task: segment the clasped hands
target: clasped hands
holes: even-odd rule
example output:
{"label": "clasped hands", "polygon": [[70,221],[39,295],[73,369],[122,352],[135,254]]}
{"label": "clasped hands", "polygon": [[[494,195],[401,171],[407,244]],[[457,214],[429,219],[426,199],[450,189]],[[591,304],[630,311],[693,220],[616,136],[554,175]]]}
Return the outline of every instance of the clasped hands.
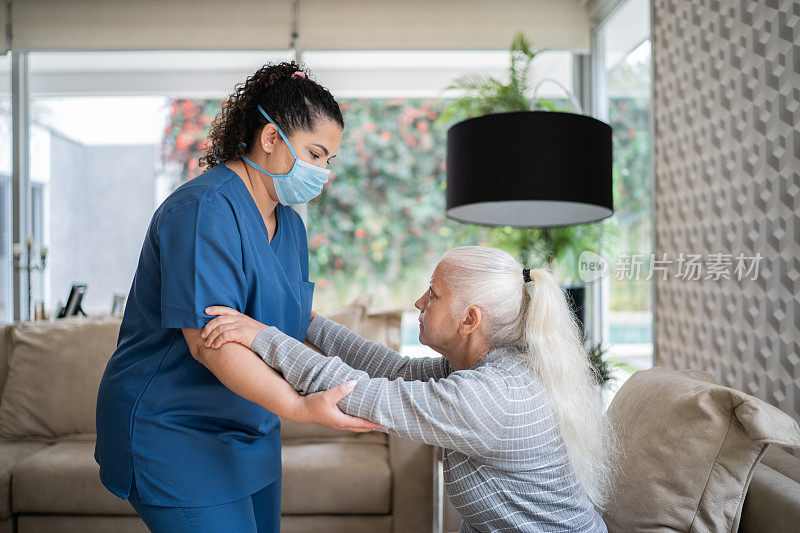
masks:
{"label": "clasped hands", "polygon": [[[301,421],[314,423],[337,429],[358,432],[366,432],[375,429],[385,429],[385,427],[368,420],[342,413],[337,404],[340,400],[352,392],[355,387],[355,381],[348,381],[329,390],[309,394],[303,397],[304,414]],[[257,334],[268,326],[234,309],[224,306],[211,306],[205,309],[206,315],[217,316],[203,327],[201,334],[206,347],[217,349],[229,342],[237,343],[251,349]],[[311,319],[317,314],[312,312]]]}

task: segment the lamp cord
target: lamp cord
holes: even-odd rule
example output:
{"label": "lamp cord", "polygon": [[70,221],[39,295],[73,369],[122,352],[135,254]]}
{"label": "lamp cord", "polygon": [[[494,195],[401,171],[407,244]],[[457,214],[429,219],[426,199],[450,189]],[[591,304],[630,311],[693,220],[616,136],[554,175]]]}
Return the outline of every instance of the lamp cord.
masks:
{"label": "lamp cord", "polygon": [[576,95],[557,80],[552,78],[544,78],[538,82],[533,91],[533,97],[534,102],[538,101],[537,96],[542,85],[547,82],[552,82],[564,91],[568,97],[574,109],[580,114],[585,114],[583,109]]}

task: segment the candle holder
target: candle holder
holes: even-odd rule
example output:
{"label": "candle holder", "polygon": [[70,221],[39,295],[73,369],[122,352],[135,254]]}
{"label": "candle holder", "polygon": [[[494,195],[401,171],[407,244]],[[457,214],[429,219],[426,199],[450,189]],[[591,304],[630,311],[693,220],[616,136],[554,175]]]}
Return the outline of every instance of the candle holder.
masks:
{"label": "candle holder", "polygon": [[22,243],[15,243],[13,247],[14,267],[17,271],[26,273],[28,294],[27,302],[28,318],[31,319],[36,316],[33,308],[32,295],[32,275],[34,271],[44,271],[47,265],[48,248],[45,246],[40,247],[39,252],[39,260],[38,264],[33,264],[34,246],[34,240],[32,236],[27,236],[25,243],[25,263],[22,262],[23,248]]}

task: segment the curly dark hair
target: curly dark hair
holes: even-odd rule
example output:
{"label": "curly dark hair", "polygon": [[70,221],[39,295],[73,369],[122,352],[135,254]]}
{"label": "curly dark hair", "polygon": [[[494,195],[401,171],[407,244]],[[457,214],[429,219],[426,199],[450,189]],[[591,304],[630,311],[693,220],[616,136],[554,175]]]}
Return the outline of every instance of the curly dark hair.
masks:
{"label": "curly dark hair", "polygon": [[[275,121],[287,137],[297,130],[314,131],[317,121],[325,119],[334,121],[343,129],[344,122],[339,105],[327,89],[310,78],[307,71],[293,61],[274,64],[266,64],[249,77],[244,83],[237,84],[233,93],[222,103],[220,112],[211,123],[206,151],[199,159],[200,167],[213,168],[223,160],[239,158],[248,150],[241,143],[251,146],[254,140],[268,122],[257,108],[258,104]],[[303,72],[304,77],[293,77],[294,72]]]}

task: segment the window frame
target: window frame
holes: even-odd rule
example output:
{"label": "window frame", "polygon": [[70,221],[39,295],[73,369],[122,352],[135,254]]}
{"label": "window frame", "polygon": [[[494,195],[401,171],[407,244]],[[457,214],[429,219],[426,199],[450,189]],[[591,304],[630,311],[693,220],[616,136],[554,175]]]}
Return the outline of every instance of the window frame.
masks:
{"label": "window frame", "polygon": [[[593,117],[608,123],[609,119],[608,95],[607,91],[608,83],[605,66],[605,47],[603,39],[603,33],[609,23],[630,0],[610,0],[597,11],[590,24],[591,32],[591,96]],[[597,290],[600,309],[596,310],[602,325],[601,339],[592,341],[606,343],[610,337],[610,323],[608,319],[610,312],[610,277],[604,277]],[[650,67],[651,71],[650,97],[651,107],[648,133],[652,142],[655,134],[652,106],[654,99],[654,86],[652,72],[654,62],[651,51]],[[655,188],[651,187],[650,211],[649,215],[651,224],[650,249],[655,250],[655,228],[654,224],[655,206]],[[650,166],[650,183],[654,185],[654,152],[652,145],[649,152]],[[650,288],[653,314],[657,307],[655,279]],[[652,44],[653,4],[649,1],[649,39]],[[656,347],[656,336],[655,319],[651,323],[651,332],[652,346]],[[600,250],[602,255],[603,246],[601,221],[601,234]],[[655,363],[655,349],[653,348],[651,364]]]}

